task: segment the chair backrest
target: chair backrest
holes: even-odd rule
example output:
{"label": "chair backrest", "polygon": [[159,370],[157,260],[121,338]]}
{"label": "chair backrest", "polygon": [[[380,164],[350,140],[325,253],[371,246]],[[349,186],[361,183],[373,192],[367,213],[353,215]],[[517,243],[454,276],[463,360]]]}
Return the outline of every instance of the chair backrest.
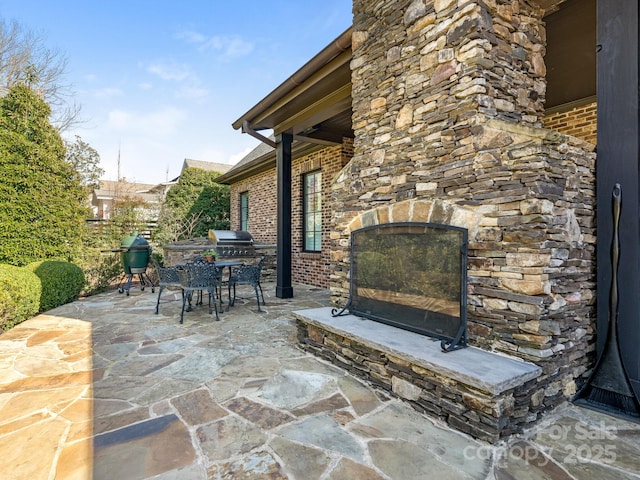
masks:
{"label": "chair backrest", "polygon": [[178,271],[181,285],[187,289],[207,289],[215,286],[219,276],[217,267],[213,264],[207,262],[201,263],[191,263],[184,266]]}
{"label": "chair backrest", "polygon": [[157,269],[160,282],[161,285],[180,285],[180,279],[178,275],[178,271],[176,267],[166,266],[168,267],[160,266]]}
{"label": "chair backrest", "polygon": [[260,274],[262,270],[265,259],[265,256],[261,256],[260,260],[258,262],[255,266],[257,270],[259,273]]}
{"label": "chair backrest", "polygon": [[211,262],[199,255],[192,258],[190,264],[195,265],[203,265],[211,271],[217,281],[221,281],[222,275],[222,268],[216,266],[215,262]]}
{"label": "chair backrest", "polygon": [[261,273],[265,257],[266,256],[262,256],[259,261],[255,264],[251,265],[246,265],[239,268],[236,272],[237,283],[247,283],[256,284],[260,282]]}
{"label": "chair backrest", "polygon": [[201,264],[210,263],[204,257],[200,255],[195,255],[197,256],[192,257],[190,261],[188,262],[191,264]]}
{"label": "chair backrest", "polygon": [[158,261],[156,257],[152,256],[152,261],[155,268],[157,272],[160,285],[179,285],[180,281],[176,267],[170,266],[164,266]]}

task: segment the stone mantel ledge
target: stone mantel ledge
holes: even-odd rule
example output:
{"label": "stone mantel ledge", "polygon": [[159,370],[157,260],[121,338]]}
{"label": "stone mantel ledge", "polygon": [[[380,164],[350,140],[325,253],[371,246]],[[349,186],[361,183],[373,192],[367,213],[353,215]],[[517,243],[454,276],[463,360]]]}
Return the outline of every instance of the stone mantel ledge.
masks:
{"label": "stone mantel ledge", "polygon": [[445,353],[441,349],[439,340],[374,321],[352,315],[333,317],[331,313],[331,307],[294,311],[293,316],[300,321],[361,343],[371,348],[388,353],[430,371],[483,391],[496,395],[517,387],[540,376],[543,372],[539,366],[514,358],[472,347]]}

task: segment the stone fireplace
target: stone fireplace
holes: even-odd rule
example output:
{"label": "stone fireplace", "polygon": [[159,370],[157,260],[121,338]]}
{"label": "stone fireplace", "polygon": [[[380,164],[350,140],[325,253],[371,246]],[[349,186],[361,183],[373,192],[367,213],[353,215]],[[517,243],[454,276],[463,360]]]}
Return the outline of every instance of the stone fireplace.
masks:
{"label": "stone fireplace", "polygon": [[417,333],[441,339],[444,352],[466,347],[467,238],[467,229],[429,223],[403,222],[370,226],[351,232],[350,297],[343,309],[334,313],[339,316],[346,312]]}
{"label": "stone fireplace", "polygon": [[[424,365],[378,352],[373,360],[359,362],[355,370],[367,369],[370,376],[394,391],[393,382],[407,381],[418,389],[414,398],[432,397],[436,406],[420,405],[473,435],[495,439],[535,422],[542,413],[574,395],[595,355],[595,257],[595,146],[584,141],[542,127],[545,95],[545,34],[541,8],[527,0],[457,2],[450,0],[355,0],[352,73],[354,156],[333,182],[332,262],[331,290],[333,303],[343,306],[349,299],[351,233],[364,227],[402,222],[429,222],[468,230],[468,276],[466,306],[470,346],[537,366],[539,373],[508,392],[474,391],[474,401],[464,402],[469,383],[450,390],[446,381],[432,383],[413,376],[418,370],[428,377]],[[336,355],[352,366],[362,354],[342,333],[319,334],[314,325],[307,337],[316,349],[323,342],[333,343]],[[474,409],[477,394],[485,408]],[[429,396],[431,387],[440,395]],[[446,355],[461,355],[465,349]],[[378,366],[393,364],[391,370]]]}

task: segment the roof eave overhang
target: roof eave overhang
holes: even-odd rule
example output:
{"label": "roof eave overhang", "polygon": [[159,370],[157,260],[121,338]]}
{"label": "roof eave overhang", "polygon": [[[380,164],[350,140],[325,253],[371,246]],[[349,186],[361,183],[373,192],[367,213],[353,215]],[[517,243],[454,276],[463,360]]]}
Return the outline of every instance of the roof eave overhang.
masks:
{"label": "roof eave overhang", "polygon": [[[331,78],[334,73],[342,67],[349,64],[352,58],[351,47],[352,28],[350,27],[290,77],[232,124],[234,129],[240,129],[244,126],[254,130],[273,129],[275,135],[287,131],[291,126],[290,118],[296,116],[300,119],[300,111],[299,107],[288,108],[293,99],[300,99],[313,90],[318,84]],[[314,98],[307,103],[318,107],[318,99]],[[336,90],[344,90],[344,85],[339,85]],[[349,90],[350,96],[350,79],[348,80]],[[307,113],[313,113],[314,110],[309,111],[307,107]]]}

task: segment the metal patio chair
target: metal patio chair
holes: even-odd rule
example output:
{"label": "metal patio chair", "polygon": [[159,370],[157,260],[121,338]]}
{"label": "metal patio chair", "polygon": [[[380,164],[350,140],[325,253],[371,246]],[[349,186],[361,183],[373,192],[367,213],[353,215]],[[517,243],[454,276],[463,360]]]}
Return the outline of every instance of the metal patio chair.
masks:
{"label": "metal patio chair", "polygon": [[182,287],[178,273],[177,267],[171,266],[165,266],[160,264],[155,257],[152,257],[154,265],[158,274],[159,284],[159,289],[156,306],[155,314],[159,313],[160,298],[164,289],[167,287]]}
{"label": "metal patio chair", "polygon": [[[215,275],[217,293],[220,307],[222,310],[222,286],[227,282],[223,278],[222,272],[222,268],[219,268],[214,262],[210,262],[202,256],[198,255],[198,256],[193,257],[189,263],[191,264],[204,265],[210,269],[213,275]],[[199,292],[199,298],[197,304],[202,304],[202,292]]]}
{"label": "metal patio chair", "polygon": [[213,312],[211,305],[213,300],[213,307],[215,310],[215,319],[219,322],[216,294],[218,289],[217,284],[217,270],[213,265],[202,263],[190,263],[179,268],[178,273],[182,289],[182,299],[183,299],[180,319],[180,323],[183,323],[184,312],[187,301],[191,306],[191,300],[194,292],[200,292],[207,291],[209,298],[209,315]]}
{"label": "metal patio chair", "polygon": [[233,296],[229,303],[229,306],[233,306],[236,298],[236,285],[249,285],[253,287],[255,292],[258,306],[258,311],[262,312],[260,305],[260,296],[262,299],[262,304],[266,305],[263,294],[262,288],[260,282],[262,270],[265,258],[263,255],[257,263],[252,265],[245,265],[233,268],[229,278],[229,289],[233,288]]}

